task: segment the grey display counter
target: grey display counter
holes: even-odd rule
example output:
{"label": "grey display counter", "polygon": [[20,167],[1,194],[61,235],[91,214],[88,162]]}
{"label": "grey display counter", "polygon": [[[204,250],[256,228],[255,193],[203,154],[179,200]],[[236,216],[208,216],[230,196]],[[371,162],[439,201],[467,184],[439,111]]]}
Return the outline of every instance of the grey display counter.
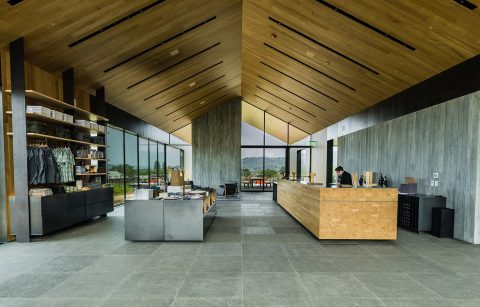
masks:
{"label": "grey display counter", "polygon": [[131,241],[203,241],[204,237],[213,221],[217,212],[215,202],[204,215],[203,208],[203,200],[185,200],[127,200],[125,203],[125,239]]}
{"label": "grey display counter", "polygon": [[[96,216],[104,216],[108,213],[113,211],[114,207],[113,196],[113,188],[101,188],[84,191],[80,191],[71,193],[57,194],[41,197],[29,196],[30,216],[30,235],[44,235],[85,221]],[[14,217],[16,208],[15,203],[15,197],[10,197],[10,203],[12,210],[12,234],[15,234],[16,227]]]}

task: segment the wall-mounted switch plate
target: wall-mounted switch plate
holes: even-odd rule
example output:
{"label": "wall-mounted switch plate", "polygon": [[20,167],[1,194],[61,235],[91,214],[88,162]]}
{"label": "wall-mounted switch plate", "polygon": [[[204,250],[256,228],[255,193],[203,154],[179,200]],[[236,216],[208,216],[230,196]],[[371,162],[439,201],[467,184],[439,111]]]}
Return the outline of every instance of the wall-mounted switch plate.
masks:
{"label": "wall-mounted switch plate", "polygon": [[431,186],[433,187],[435,183],[434,180],[431,180]]}
{"label": "wall-mounted switch plate", "polygon": [[438,177],[439,179],[439,173],[433,173],[433,178],[437,179]]}
{"label": "wall-mounted switch plate", "polygon": [[435,180],[435,187],[438,187],[439,183],[439,181],[437,180]]}

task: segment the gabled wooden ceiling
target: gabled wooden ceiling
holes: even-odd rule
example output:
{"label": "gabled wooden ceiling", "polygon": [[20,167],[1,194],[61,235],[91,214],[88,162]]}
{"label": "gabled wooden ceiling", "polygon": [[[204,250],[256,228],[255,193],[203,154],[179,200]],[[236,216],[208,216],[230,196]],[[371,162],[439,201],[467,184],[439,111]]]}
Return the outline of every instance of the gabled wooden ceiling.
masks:
{"label": "gabled wooden ceiling", "polygon": [[[243,0],[242,69],[242,96],[244,100],[304,130],[312,133],[339,121],[480,53],[480,8],[471,10],[452,0],[353,0]],[[470,1],[480,7],[480,0]]]}
{"label": "gabled wooden ceiling", "polygon": [[[245,101],[302,130],[313,133],[372,105],[480,53],[480,7],[472,10],[453,0],[357,0],[353,1],[331,0],[216,0],[203,1],[183,0],[106,0],[88,1],[66,0],[25,0],[14,6],[0,0],[0,47],[6,48],[8,43],[20,37],[25,39],[26,59],[45,70],[58,74],[70,67],[74,67],[76,86],[83,88],[105,87],[107,101],[169,132],[179,129],[189,124],[192,119],[240,95]],[[480,6],[480,0],[469,0],[471,4]]]}
{"label": "gabled wooden ceiling", "polygon": [[0,43],[4,48],[9,42],[24,36],[26,59],[45,70],[59,74],[70,67],[74,68],[76,86],[87,88],[105,87],[107,101],[134,115],[168,132],[172,132],[189,124],[192,119],[240,95],[241,41],[241,0],[215,0],[209,1],[173,0],[162,1],[142,0],[104,0],[92,1],[58,0],[49,1],[28,0],[11,7],[6,1],[0,1]]}

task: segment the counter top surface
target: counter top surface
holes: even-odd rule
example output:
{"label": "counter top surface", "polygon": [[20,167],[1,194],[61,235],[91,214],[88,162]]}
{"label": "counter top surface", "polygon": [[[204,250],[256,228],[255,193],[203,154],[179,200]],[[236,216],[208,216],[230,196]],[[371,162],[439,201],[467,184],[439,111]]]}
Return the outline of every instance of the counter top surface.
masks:
{"label": "counter top surface", "polygon": [[311,184],[306,182],[293,181],[287,180],[281,180],[276,182],[277,184],[284,183],[292,184],[296,184],[314,189],[335,190],[366,190],[397,190],[398,192],[398,188],[392,187],[356,187],[358,188],[350,187],[327,187],[323,185],[320,183],[315,183]]}

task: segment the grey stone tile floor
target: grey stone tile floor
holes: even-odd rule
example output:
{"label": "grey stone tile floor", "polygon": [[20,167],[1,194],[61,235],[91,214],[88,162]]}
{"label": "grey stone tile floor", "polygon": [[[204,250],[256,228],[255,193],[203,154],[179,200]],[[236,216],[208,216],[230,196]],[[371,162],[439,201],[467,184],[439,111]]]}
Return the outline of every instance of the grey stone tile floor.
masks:
{"label": "grey stone tile floor", "polygon": [[416,234],[399,229],[398,241],[318,241],[306,230],[271,200],[271,193],[242,193],[240,201],[219,201],[217,217],[204,242],[129,242],[124,240],[124,226],[123,207],[118,207],[106,218],[96,219],[58,233],[35,239],[29,244],[11,243],[0,245],[0,306],[289,306],[480,306],[480,247],[452,239],[440,239],[427,234]]}

